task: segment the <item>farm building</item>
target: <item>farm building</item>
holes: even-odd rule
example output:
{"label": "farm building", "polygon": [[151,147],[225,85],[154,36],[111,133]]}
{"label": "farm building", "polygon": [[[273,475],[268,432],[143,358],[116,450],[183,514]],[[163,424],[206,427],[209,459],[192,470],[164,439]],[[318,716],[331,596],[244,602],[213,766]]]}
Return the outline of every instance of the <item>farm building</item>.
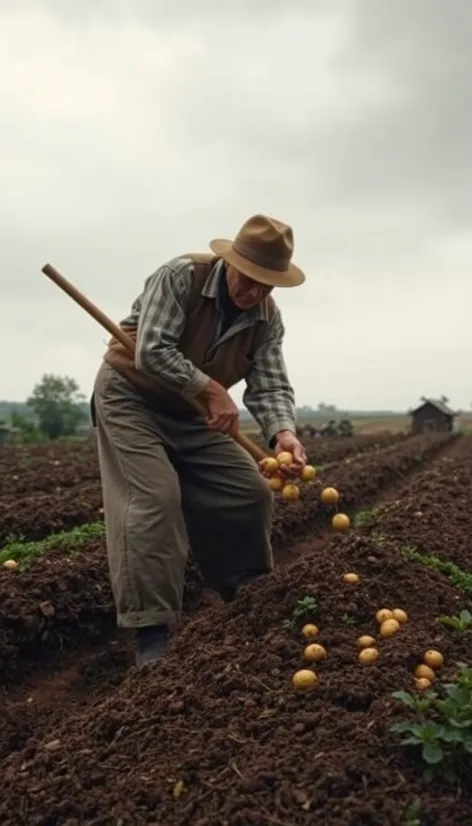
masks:
{"label": "farm building", "polygon": [[458,414],[449,408],[447,398],[443,397],[438,400],[421,397],[421,404],[416,408],[410,411],[411,420],[411,433],[418,434],[430,432],[449,432],[453,430],[454,424],[454,419]]}

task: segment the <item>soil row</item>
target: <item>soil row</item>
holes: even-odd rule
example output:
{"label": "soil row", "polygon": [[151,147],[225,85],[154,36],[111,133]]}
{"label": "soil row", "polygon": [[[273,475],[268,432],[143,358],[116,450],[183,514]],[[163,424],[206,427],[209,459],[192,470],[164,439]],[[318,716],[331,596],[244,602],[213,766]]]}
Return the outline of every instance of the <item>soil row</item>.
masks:
{"label": "soil row", "polygon": [[[76,646],[101,634],[104,628],[114,622],[114,610],[109,581],[104,540],[95,540],[74,552],[60,544],[35,558],[31,566],[19,571],[0,570],[0,680],[5,681],[16,680],[49,651]],[[327,530],[334,511],[320,503],[320,491],[326,485],[334,485],[341,494],[341,509],[348,511],[378,496],[379,491],[391,482],[396,481],[434,455],[454,439],[448,434],[415,437],[392,448],[362,457],[351,465],[342,464],[326,471],[321,480],[303,487],[300,502],[288,503],[278,497],[272,533],[274,550],[277,555],[300,537]],[[184,605],[191,611],[201,603],[203,582],[191,556],[188,564]]]}
{"label": "soil row", "polygon": [[80,482],[76,487],[62,488],[49,493],[36,493],[16,499],[11,497],[0,501],[0,548],[13,537],[18,537],[25,541],[37,541],[58,532],[67,531],[75,527],[103,519],[102,496],[100,480],[89,482]]}
{"label": "soil row", "polygon": [[[407,550],[451,562],[467,572],[472,572],[472,551],[471,547],[472,525],[472,438],[463,438],[454,454],[444,456],[432,467],[408,482],[396,500],[381,507],[382,534],[386,538],[392,538]],[[361,530],[368,535],[378,536],[379,510],[361,521]]]}
{"label": "soil row", "polygon": [[[93,439],[68,443],[0,448],[0,466],[2,470],[0,477],[0,527],[5,518],[9,518],[10,508],[33,508],[38,514],[51,496],[59,506],[62,498],[67,509],[68,503],[68,490],[73,488],[73,496],[80,492],[81,487],[94,489],[94,483],[100,482],[96,444]],[[374,435],[356,436],[350,438],[312,439],[304,441],[310,460],[319,465],[397,444],[408,438],[404,433],[386,433]]]}
{"label": "soil row", "polygon": [[[407,716],[404,706],[392,698],[392,691],[413,689],[412,671],[429,647],[443,651],[446,665],[438,674],[438,684],[455,677],[457,661],[470,662],[470,637],[452,632],[436,622],[438,615],[457,613],[458,607],[470,607],[462,595],[443,574],[406,559],[391,545],[377,540],[386,534],[387,509],[378,510],[376,537],[354,530],[347,537],[334,536],[327,547],[306,541],[306,551],[295,563],[277,568],[271,576],[247,586],[232,606],[218,605],[189,621],[175,638],[171,652],[162,664],[145,672],[132,671],[108,698],[69,715],[52,730],[38,731],[21,750],[4,761],[4,790],[0,795],[0,818],[3,826],[144,826],[313,826],[406,826],[409,806],[419,801],[421,826],[470,826],[472,815],[471,782],[449,783],[440,776],[433,784],[425,782],[417,756],[404,748],[390,727]],[[317,640],[327,651],[327,659],[317,666],[318,684],[312,694],[295,693],[291,676],[304,664],[300,624],[312,621],[321,629]],[[372,665],[359,664],[356,640],[362,634],[378,635],[375,614],[381,607],[403,608],[409,620],[391,640],[377,640],[380,658]],[[428,502],[440,512],[450,479],[441,474]],[[354,570],[361,578],[357,585],[344,584],[343,573]],[[437,523],[438,530],[447,529],[453,510]],[[307,609],[296,622],[294,611],[302,600]],[[416,477],[419,485],[430,475],[429,469]],[[409,512],[410,497],[403,495],[405,512]],[[472,458],[469,462],[469,487],[472,483]]]}

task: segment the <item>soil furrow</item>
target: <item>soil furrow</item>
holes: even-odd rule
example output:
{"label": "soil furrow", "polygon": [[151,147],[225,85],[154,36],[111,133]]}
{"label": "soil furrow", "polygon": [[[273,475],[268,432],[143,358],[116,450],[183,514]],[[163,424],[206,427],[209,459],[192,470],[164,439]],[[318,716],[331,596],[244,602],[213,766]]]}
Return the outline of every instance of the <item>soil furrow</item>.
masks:
{"label": "soil furrow", "polygon": [[[94,633],[73,652],[60,652],[46,665],[37,664],[19,687],[4,688],[4,707],[9,706],[10,711],[1,742],[0,756],[22,747],[36,731],[51,728],[64,714],[87,707],[90,703],[108,697],[125,678],[134,661],[134,639],[132,633],[115,628],[112,601],[110,595],[104,615],[88,616]],[[462,451],[461,440],[448,442],[440,448],[430,466],[414,465],[406,476],[393,474],[394,483],[381,490],[379,500],[369,499],[369,504],[388,499],[395,500],[409,480],[428,472],[429,468],[440,467],[445,457],[453,457]],[[277,567],[289,566],[298,558],[307,554],[322,553],[333,537],[332,532],[318,527],[318,533],[280,548],[277,557]],[[196,589],[193,598],[189,590],[187,602],[187,618],[193,618],[218,608],[221,602],[211,591]],[[102,555],[103,569],[99,567],[95,575],[88,573],[89,584],[95,578],[98,587],[99,575],[106,575],[106,563],[103,546],[88,550],[76,562],[81,566],[93,555]],[[359,509],[367,503],[360,498]],[[15,723],[18,709],[20,724]],[[31,573],[32,580],[36,576],[34,569]],[[339,468],[336,473],[341,473],[345,469]],[[52,569],[51,578],[55,576]]]}
{"label": "soil furrow", "polygon": [[[36,712],[36,724],[22,748],[3,761],[8,800],[0,796],[0,815],[4,826],[181,826],[243,826],[267,823],[336,826],[405,826],[408,808],[419,799],[421,826],[468,826],[472,820],[472,802],[466,773],[458,785],[439,776],[433,785],[425,782],[417,759],[402,746],[390,727],[405,717],[405,708],[391,697],[393,690],[412,690],[414,668],[428,647],[443,650],[446,660],[437,684],[455,678],[457,662],[469,660],[469,636],[451,632],[436,622],[439,615],[450,615],[470,605],[468,598],[445,574],[403,556],[401,530],[396,539],[387,504],[400,500],[406,510],[426,479],[431,499],[449,522],[452,514],[442,507],[451,481],[437,470],[465,458],[458,472],[472,478],[472,444],[465,438],[410,480],[404,479],[381,493],[381,507],[374,512],[375,532],[355,527],[349,535],[327,539],[277,567],[272,575],[248,586],[232,606],[214,605],[188,618],[164,663],[156,668],[119,674],[103,695],[91,685],[90,696],[65,709],[62,720]],[[313,694],[299,695],[291,687],[293,671],[303,666],[300,626],[304,621],[315,621],[320,630],[317,641],[325,647],[328,658],[316,667],[319,683]],[[379,640],[374,614],[381,607],[399,607],[408,612],[408,623],[391,640]],[[356,637],[366,633],[376,636],[380,657],[372,666],[361,665],[357,660]],[[357,571],[361,581],[356,586],[343,583],[344,572]],[[463,518],[472,530],[472,511],[464,501]],[[302,599],[306,610],[297,620],[293,612]]]}

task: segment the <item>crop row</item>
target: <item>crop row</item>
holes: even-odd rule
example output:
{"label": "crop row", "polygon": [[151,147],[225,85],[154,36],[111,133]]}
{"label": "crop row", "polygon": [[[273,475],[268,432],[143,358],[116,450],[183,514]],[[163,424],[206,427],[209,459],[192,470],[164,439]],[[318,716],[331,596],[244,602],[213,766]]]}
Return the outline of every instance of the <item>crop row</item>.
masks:
{"label": "crop row", "polygon": [[[373,452],[369,451],[328,467],[322,474],[322,479],[302,488],[302,499],[297,505],[286,503],[281,497],[277,497],[277,510],[274,525],[274,535],[281,544],[306,531],[307,523],[326,520],[328,512],[319,499],[320,487],[326,485],[340,486],[341,498],[340,507],[349,509],[359,503],[360,497],[371,496],[382,486],[393,480],[401,479],[403,474],[416,464],[420,464],[455,437],[448,434],[415,437]],[[102,496],[99,481],[77,487],[61,490],[52,495],[39,494],[29,497],[21,502],[0,502],[0,540],[5,542],[8,537],[20,537],[22,541],[39,541],[56,533],[68,531],[79,526],[103,521]],[[7,552],[0,549],[0,557],[4,559]]]}
{"label": "crop row", "polygon": [[[38,445],[0,448],[0,464],[2,471],[0,478],[0,498],[17,502],[19,497],[27,497],[35,495],[52,494],[71,488],[77,489],[81,484],[99,482],[99,472],[95,439]],[[403,433],[388,433],[373,435],[361,435],[350,438],[318,439],[304,440],[309,457],[319,465],[398,443],[406,438]]]}
{"label": "crop row", "polygon": [[[346,536],[336,536],[321,549],[315,542],[307,554],[247,587],[234,604],[215,607],[189,620],[176,638],[169,655],[159,668],[129,675],[105,700],[63,719],[54,731],[37,732],[23,749],[4,760],[4,779],[9,789],[8,799],[0,800],[0,818],[3,826],[26,822],[52,826],[75,820],[85,825],[119,822],[141,826],[159,822],[160,826],[182,826],[191,822],[214,826],[225,822],[233,826],[284,824],[307,826],[315,821],[328,826],[352,826],[358,824],[401,826],[414,823],[413,812],[421,824],[467,826],[472,820],[472,803],[467,783],[449,783],[440,773],[433,784],[425,782],[416,751],[406,751],[392,727],[406,718],[405,707],[391,696],[394,691],[412,691],[413,670],[430,647],[442,651],[446,663],[437,676],[437,687],[457,676],[457,662],[470,660],[468,635],[454,633],[435,620],[467,606],[466,596],[444,574],[402,554],[403,532],[385,542],[389,510],[380,508],[375,514],[376,532],[366,536],[361,525]],[[303,695],[293,690],[292,676],[303,664],[303,645],[299,630],[304,622],[316,623],[327,657],[315,667],[319,679],[313,692]],[[375,614],[385,607],[404,609],[409,620],[392,639],[376,639],[380,657],[370,666],[359,663],[356,641],[361,634],[378,636]],[[338,471],[338,486],[354,506],[354,490],[369,498],[382,479],[393,478],[382,458],[377,459],[384,475],[366,458],[363,468],[360,462]],[[429,488],[429,506],[438,510],[437,531],[446,531],[458,496],[451,498],[450,513],[440,508],[450,480],[436,470],[452,465],[437,457],[433,468],[417,475],[418,490],[432,474],[438,485]],[[465,441],[463,480],[472,479],[471,445]],[[409,509],[411,497],[406,484],[399,500]],[[343,575],[349,571],[358,574],[357,584],[346,584]],[[433,449],[425,440],[421,449],[416,441],[417,457]],[[414,514],[408,511],[407,524],[414,523]],[[309,492],[300,507],[308,507]]]}
{"label": "crop row", "polygon": [[9,538],[19,537],[25,540],[36,541],[55,533],[69,530],[75,527],[102,519],[102,493],[99,479],[91,482],[83,482],[74,487],[69,487],[46,493],[36,493],[19,499],[11,497],[0,500],[0,548]]}
{"label": "crop row", "polygon": [[320,502],[320,493],[323,487],[332,486],[340,492],[339,510],[349,513],[367,501],[373,501],[381,490],[390,484],[401,483],[412,469],[421,467],[423,463],[433,457],[444,447],[458,438],[455,434],[433,434],[417,436],[374,453],[367,453],[327,468],[315,483],[301,488],[302,496],[301,501],[294,506],[277,497],[279,518],[274,525],[274,537],[281,546],[315,528],[327,527],[333,513],[333,508],[328,508]]}
{"label": "crop row", "polygon": [[[0,552],[0,563],[10,558],[20,560],[21,568],[14,572],[0,568],[0,668],[6,675],[22,669],[18,656],[40,656],[41,650],[66,645],[78,637],[82,640],[98,634],[103,623],[113,620],[113,606],[108,579],[103,522],[96,522],[60,536],[51,536],[40,542],[25,543],[15,542],[7,544]],[[300,537],[329,526],[333,511],[320,503],[320,491],[324,485],[335,485],[341,493],[341,509],[350,511],[368,500],[375,499],[380,489],[397,480],[440,450],[452,437],[448,434],[416,437],[404,443],[374,455],[366,455],[351,465],[342,464],[323,473],[321,481],[302,487],[302,498],[297,503],[288,503],[278,498],[273,528],[273,543],[276,554]],[[185,602],[187,608],[199,604],[202,584],[197,569],[189,560]],[[55,520],[61,514],[53,514]]]}
{"label": "crop row", "polygon": [[[35,541],[54,533],[70,530],[75,527],[100,520],[102,512],[102,497],[96,455],[88,454],[89,461],[95,467],[93,479],[90,471],[91,481],[85,481],[74,486],[58,487],[49,492],[36,492],[21,498],[11,496],[0,498],[0,546],[11,537],[20,537],[26,540]],[[380,456],[386,451],[391,451],[400,456],[409,456],[416,450],[415,445],[422,445],[423,436],[401,440],[393,445],[389,444],[384,448],[372,447],[365,452],[346,459],[347,463],[371,459],[375,463],[375,457]],[[433,437],[433,450],[437,439],[443,439],[443,436]]]}
{"label": "crop row", "polygon": [[[460,451],[456,450],[453,456],[443,456],[430,468],[407,483],[395,501],[357,514],[357,525],[362,532],[375,538],[377,542],[386,542],[393,539],[410,556],[418,554],[447,561],[470,573],[472,582],[472,552],[470,540],[472,533],[472,437],[464,437],[460,443]],[[379,518],[382,528],[379,532]]]}

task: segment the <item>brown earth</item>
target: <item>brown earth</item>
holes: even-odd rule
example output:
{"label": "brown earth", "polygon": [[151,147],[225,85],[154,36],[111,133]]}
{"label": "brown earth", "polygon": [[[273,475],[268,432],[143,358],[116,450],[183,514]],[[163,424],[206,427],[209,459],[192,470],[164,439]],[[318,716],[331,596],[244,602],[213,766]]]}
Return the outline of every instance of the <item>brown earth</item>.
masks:
{"label": "brown earth", "polygon": [[[458,611],[458,592],[440,575],[408,564],[368,539],[354,536],[332,542],[323,554],[308,555],[247,588],[233,607],[214,607],[185,625],[165,663],[144,673],[131,671],[106,699],[91,697],[86,706],[45,730],[38,728],[21,751],[4,760],[4,779],[9,795],[0,801],[2,826],[77,826],[158,824],[162,826],[245,826],[249,824],[323,824],[334,826],[402,824],[405,807],[419,795],[429,824],[471,824],[472,802],[465,791],[439,783],[426,786],[414,760],[401,749],[389,727],[405,713],[390,697],[393,690],[412,688],[412,670],[427,647],[445,650],[448,662],[441,679],[454,675],[454,662],[469,658],[468,640],[448,634],[433,623],[438,614]],[[319,686],[312,695],[300,696],[292,691],[291,676],[302,664],[303,646],[297,632],[283,628],[297,601],[309,595],[316,599],[319,607],[311,617],[321,628],[319,640],[329,652],[326,662],[318,668]],[[394,640],[380,643],[381,659],[371,667],[357,663],[355,639],[362,633],[375,633],[374,612],[385,604],[405,608],[411,620]],[[345,586],[341,576],[348,568],[361,574],[360,586]],[[355,621],[352,627],[342,619],[348,614]]]}
{"label": "brown earth", "polygon": [[[464,570],[472,573],[471,523],[472,503],[471,467],[472,463],[471,437],[455,445],[454,452],[445,456],[430,469],[408,482],[397,500],[389,503],[382,510],[381,517],[382,535],[395,537],[396,541],[423,554],[431,555],[456,564]],[[362,522],[362,530],[368,534],[377,534],[379,513],[374,513],[372,517]]]}
{"label": "brown earth", "polygon": [[[10,536],[21,536],[28,540],[37,540],[54,533],[101,519],[102,498],[96,448],[93,442],[36,446],[28,449],[0,448],[0,460],[2,471],[0,478],[0,546]],[[319,465],[370,452],[374,453],[389,445],[393,446],[407,440],[400,434],[383,434],[378,437],[370,436],[321,440],[307,440],[306,447],[308,454]]]}
{"label": "brown earth", "polygon": [[[276,826],[406,826],[405,809],[418,796],[422,801],[421,826],[471,826],[470,776],[465,770],[462,785],[425,784],[415,758],[404,751],[389,727],[406,713],[391,697],[392,690],[412,689],[412,670],[426,648],[439,647],[447,657],[441,681],[454,675],[456,662],[470,658],[468,637],[457,636],[435,623],[436,616],[471,606],[445,576],[405,560],[394,548],[404,543],[419,491],[430,491],[421,509],[436,515],[435,532],[448,531],[448,548],[454,553],[472,527],[472,514],[466,500],[472,498],[472,451],[470,440],[462,439],[435,460],[431,469],[421,469],[417,442],[408,463],[398,447],[391,455],[356,462],[333,471],[347,510],[376,499],[390,482],[390,497],[401,502],[408,519],[389,523],[387,545],[375,539],[386,534],[392,510],[380,508],[373,520],[345,537],[326,539],[315,501],[315,487],[308,488],[300,505],[280,507],[274,540],[282,549],[313,523],[319,535],[293,548],[299,559],[282,565],[270,576],[247,587],[231,607],[208,599],[197,584],[194,591],[195,605],[201,608],[178,633],[165,663],[146,672],[126,671],[133,655],[128,640],[109,632],[101,647],[82,646],[81,654],[68,670],[36,672],[28,683],[5,693],[0,738],[5,790],[0,795],[1,826],[241,826],[272,824]],[[328,650],[327,661],[317,668],[319,683],[314,693],[305,696],[294,693],[290,678],[303,664],[299,629],[284,627],[300,598],[314,597],[318,608],[303,619],[316,621],[321,630],[319,640]],[[362,633],[375,633],[375,611],[385,606],[405,608],[410,621],[393,640],[380,642],[380,660],[370,667],[358,664],[355,639]],[[5,596],[12,582],[23,582],[26,616],[32,616],[26,594],[37,587],[36,598],[45,594],[47,562],[42,560],[16,578],[0,576],[0,595]],[[468,454],[468,490],[461,504],[460,539],[454,533],[453,497],[443,506],[450,477],[436,472],[453,458],[460,490],[466,488]],[[92,604],[81,613],[80,597],[100,583],[99,549],[89,550],[97,555],[97,568],[77,576],[76,622],[85,628]],[[66,560],[56,551],[49,566],[49,587],[56,587],[55,564],[63,566]],[[342,573],[355,570],[362,579],[357,587],[343,584]],[[79,555],[73,554],[68,564],[73,570]],[[62,618],[74,624],[74,610]],[[409,474],[415,465],[419,470],[410,483]],[[22,626],[19,611],[12,624]]]}
{"label": "brown earth", "polygon": [[[81,646],[85,640],[92,640],[114,621],[114,607],[109,583],[104,540],[88,542],[83,549],[68,554],[62,545],[41,555],[25,571],[13,572],[0,569],[0,679],[14,681],[49,650]],[[424,460],[452,443],[448,436],[416,437],[374,454],[367,454],[349,464],[349,460],[322,473],[322,480],[303,487],[301,500],[293,505],[278,497],[272,533],[274,552],[280,556],[298,539],[309,533],[314,539],[327,530],[335,509],[322,505],[319,496],[324,485],[334,485],[341,493],[340,507],[348,513],[361,504],[376,499],[381,489],[393,482],[397,484],[415,468],[419,468]],[[186,610],[195,610],[201,598],[203,582],[191,557],[187,569],[185,604]],[[17,513],[18,521],[30,519],[27,510]],[[50,511],[50,518],[54,520],[54,511]],[[82,515],[80,504],[77,514]]]}

